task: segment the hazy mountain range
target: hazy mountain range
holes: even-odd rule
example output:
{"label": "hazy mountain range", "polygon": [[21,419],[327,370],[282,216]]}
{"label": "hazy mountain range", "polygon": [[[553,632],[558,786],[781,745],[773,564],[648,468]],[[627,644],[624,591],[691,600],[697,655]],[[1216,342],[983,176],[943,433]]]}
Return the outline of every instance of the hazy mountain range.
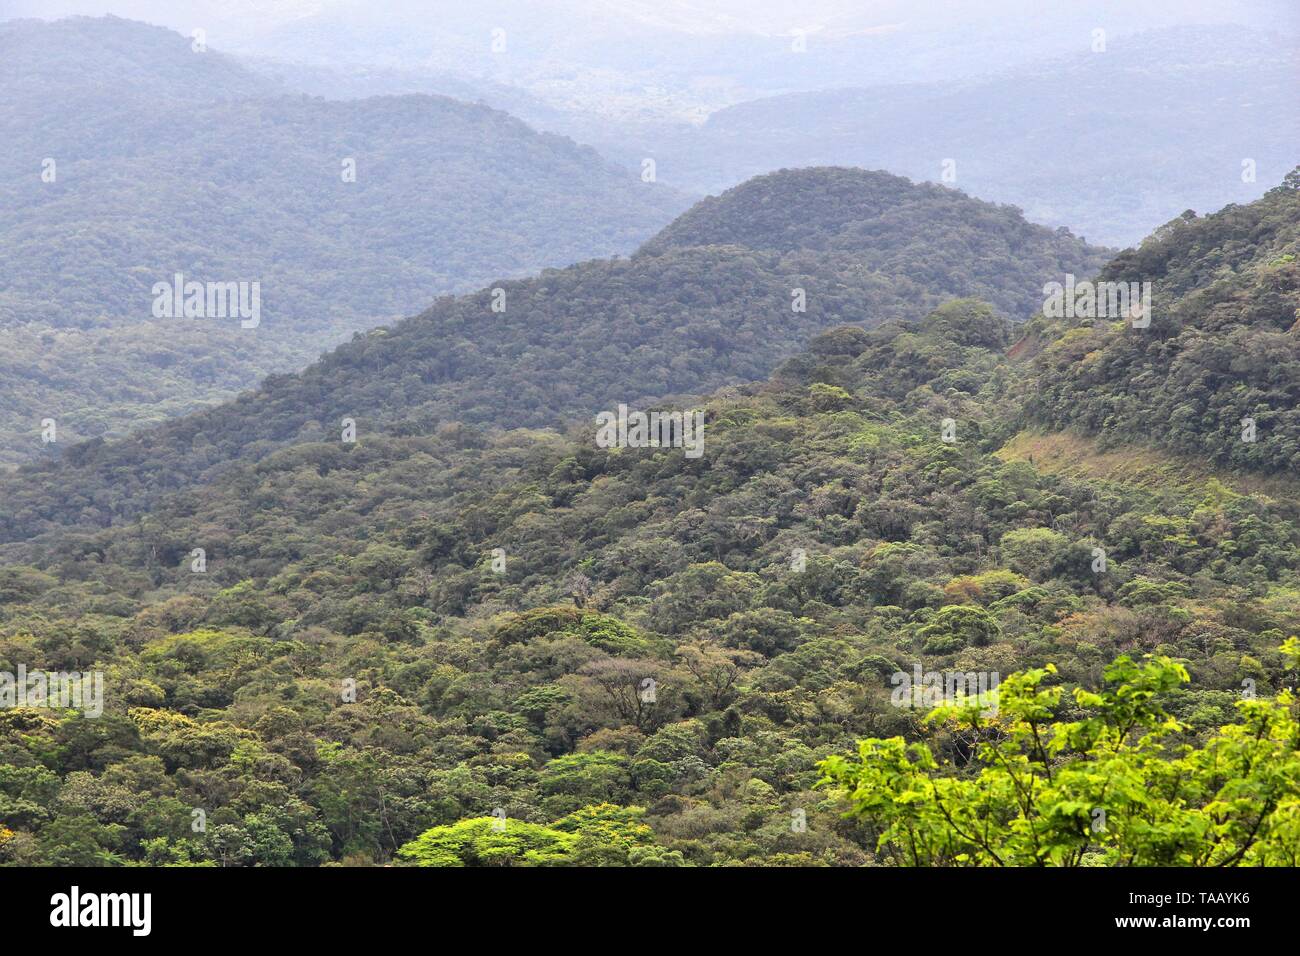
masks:
{"label": "hazy mountain range", "polygon": [[[112,522],[189,483],[207,481],[237,458],[258,458],[290,443],[321,440],[349,417],[363,431],[428,431],[461,424],[487,428],[560,426],[573,417],[625,402],[640,404],[762,378],[815,334],[831,325],[918,318],[948,298],[978,295],[1008,317],[1027,318],[1041,305],[1043,284],[1070,274],[1091,275],[1109,255],[1069,235],[1026,223],[1015,210],[974,200],[956,191],[856,169],[815,169],[770,174],[696,205],[630,258],[595,260],[438,302],[420,315],[357,337],[296,376],[274,376],[240,400],[111,442],[44,445],[46,465],[11,476],[0,536],[13,541],[38,533],[50,522]],[[54,500],[40,489],[55,480],[64,491]]]}
{"label": "hazy mountain range", "polygon": [[[0,364],[0,462],[17,462],[40,450],[39,422],[50,415],[62,421],[67,440],[117,432],[228,396],[273,372],[296,369],[354,332],[418,310],[438,295],[599,255],[628,252],[688,204],[687,198],[560,136],[538,133],[520,121],[486,107],[426,94],[334,102],[292,93],[214,50],[195,51],[190,40],[167,30],[113,18],[0,23],[0,134],[8,145],[0,164],[0,322],[11,344]],[[255,330],[224,319],[158,320],[153,314],[153,287],[180,274],[195,282],[257,282],[262,314]]]}
{"label": "hazy mountain range", "polygon": [[[293,370],[352,333],[418,310],[437,294],[633,248],[698,196],[784,166],[841,165],[884,169],[1022,207],[1029,220],[1067,227],[1101,245],[1126,245],[1189,207],[1202,210],[1257,197],[1289,168],[1300,131],[1291,94],[1298,77],[1291,16],[1255,3],[1219,10],[1150,6],[1111,25],[1103,52],[1092,52],[1087,12],[1065,8],[1024,30],[1060,46],[1014,53],[1014,37],[980,65],[955,61],[926,73],[911,44],[935,52],[937,37],[977,50],[983,28],[878,5],[862,11],[834,2],[809,10],[809,52],[794,54],[776,12],[742,18],[694,7],[558,3],[526,14],[516,5],[453,10],[434,32],[414,6],[377,22],[353,4],[265,4],[228,14],[242,27],[224,34],[216,7],[204,41],[224,38],[247,55],[241,60],[186,36],[122,20],[11,21],[0,26],[6,99],[0,121],[11,148],[0,162],[0,231],[9,252],[0,266],[0,319],[14,343],[1,369],[0,462],[16,463],[41,452],[38,424],[57,408],[66,440],[124,432],[233,394],[270,373]],[[218,322],[193,322],[181,338],[151,316],[152,286],[179,273],[193,280],[260,282],[265,321],[254,335]],[[622,110],[613,77],[651,41],[674,53],[630,85]],[[594,100],[559,95],[540,78],[556,63],[583,64]],[[506,54],[483,53],[496,21],[512,23]],[[716,97],[687,78],[729,77]],[[356,182],[342,181],[347,161],[355,162]],[[891,56],[909,67],[888,74]],[[168,20],[161,7],[140,12]]]}

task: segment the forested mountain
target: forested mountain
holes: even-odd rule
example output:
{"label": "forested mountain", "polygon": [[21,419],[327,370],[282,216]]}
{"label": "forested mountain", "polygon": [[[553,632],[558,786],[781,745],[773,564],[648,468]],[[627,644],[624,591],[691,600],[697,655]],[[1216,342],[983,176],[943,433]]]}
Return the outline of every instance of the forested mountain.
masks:
{"label": "forested mountain", "polygon": [[1100,272],[1099,282],[1151,282],[1153,306],[1150,327],[1136,329],[1123,322],[1036,322],[1026,330],[1038,353],[1039,372],[1023,398],[1033,417],[1054,428],[1072,428],[1098,435],[1104,447],[1140,442],[1230,467],[1294,475],[1300,464],[1300,216],[1300,168],[1259,201],[1201,217],[1189,214],[1170,223],[1138,247],[1121,253]]}
{"label": "forested mountain", "polygon": [[[104,715],[96,720],[23,708],[0,710],[0,860],[10,863],[553,865],[1297,865],[1300,735],[1292,694],[1300,660],[1300,509],[1294,475],[1229,470],[1194,448],[1177,455],[1148,444],[1104,447],[1084,433],[1050,432],[1022,397],[1095,361],[1093,353],[1047,360],[1071,336],[1040,320],[1026,330],[977,299],[956,299],[911,322],[828,328],[761,383],[730,386],[703,400],[704,450],[601,447],[581,414],[561,429],[488,430],[397,413],[343,443],[330,422],[283,442],[250,447],[204,486],[181,491],[113,527],[65,529],[8,549],[0,574],[0,665],[105,671]],[[1251,206],[1168,227],[1109,267],[1114,276],[1156,275],[1177,305],[1245,276],[1250,289],[1286,249],[1294,199],[1287,185]],[[691,213],[632,261],[607,264],[679,288],[683,276],[654,269],[666,259],[699,268],[725,249],[761,264],[788,242],[752,201],[779,197],[780,175]],[[898,678],[922,671],[1002,677],[993,713],[898,705]],[[340,351],[281,393],[321,401],[347,378],[372,345],[420,327],[423,317]],[[830,221],[803,236],[830,260],[853,229]],[[245,400],[244,427],[286,414],[268,391]],[[411,372],[385,402],[420,401],[422,376]],[[1203,323],[1206,341],[1231,341],[1241,322]],[[747,241],[751,246],[677,246],[673,236]],[[531,280],[560,288],[593,264]],[[908,194],[937,215],[939,199],[922,188]],[[568,367],[563,381],[579,382],[592,366]],[[217,430],[191,427],[195,449]]]}
{"label": "forested mountain", "polygon": [[[1012,209],[980,202],[954,191],[858,169],[786,171],[760,178],[694,208],[630,259],[598,260],[442,300],[417,317],[359,336],[296,376],[274,376],[236,401],[115,441],[72,445],[61,456],[0,480],[8,505],[0,519],[0,539],[14,541],[39,532],[52,523],[107,523],[138,512],[162,492],[205,480],[237,458],[255,459],[279,447],[340,432],[342,419],[353,418],[362,437],[380,431],[427,432],[454,422],[484,427],[556,426],[577,415],[760,379],[822,329],[845,323],[869,326],[888,319],[918,318],[947,298],[975,295],[991,300],[1007,316],[1026,318],[1041,304],[1043,283],[1067,273],[1090,274],[1104,261],[1104,253],[1063,232],[1029,225]],[[46,493],[51,480],[63,489],[57,497]]]}
{"label": "forested mountain", "polygon": [[[129,430],[230,396],[274,372],[297,370],[354,332],[418,311],[437,295],[600,255],[631,251],[689,203],[685,198],[562,137],[538,133],[504,113],[436,96],[385,97],[339,102],[283,94],[283,88],[177,33],[111,18],[0,23],[0,137],[7,143],[0,162],[0,323],[8,344],[0,364],[0,465],[42,454],[41,421],[56,419],[61,442]],[[259,283],[261,321],[252,329],[226,318],[155,318],[153,286],[179,274],[191,281]]]}
{"label": "forested mountain", "polygon": [[121,112],[165,102],[191,105],[283,93],[284,89],[253,74],[234,58],[212,49],[198,55],[192,38],[155,26],[109,16],[101,18],[76,17],[50,22],[23,19],[0,21],[0,48],[5,53],[0,65],[7,95],[3,106],[7,141],[16,148],[0,155],[0,168],[7,177],[17,171],[30,171],[31,160],[23,149],[49,145],[54,152],[65,150],[86,152],[87,134],[93,134],[109,152],[141,147],[131,142],[133,131],[118,124]]}
{"label": "forested mountain", "polygon": [[983,298],[1017,320],[1036,311],[1043,296],[1034,276],[1058,275],[1072,262],[1087,275],[1100,260],[1098,251],[1062,228],[1054,233],[1027,222],[1015,207],[973,201],[963,193],[928,183],[914,184],[902,177],[850,168],[789,169],[758,177],[717,196],[700,201],[642,247],[641,253],[657,254],[676,247],[737,245],[787,256],[800,250],[822,261],[837,260],[847,267],[909,277],[926,290]]}

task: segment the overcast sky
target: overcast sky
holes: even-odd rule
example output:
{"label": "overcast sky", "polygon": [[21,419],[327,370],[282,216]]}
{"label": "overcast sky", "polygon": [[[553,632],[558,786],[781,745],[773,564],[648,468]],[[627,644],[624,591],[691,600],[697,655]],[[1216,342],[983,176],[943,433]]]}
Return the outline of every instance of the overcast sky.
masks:
{"label": "overcast sky", "polygon": [[185,29],[201,24],[249,35],[287,21],[341,10],[377,22],[396,15],[404,19],[417,12],[433,20],[463,21],[467,15],[497,16],[512,6],[529,18],[549,14],[558,18],[584,17],[594,24],[622,19],[655,26],[698,33],[749,31],[778,35],[794,29],[867,30],[901,24],[921,28],[1022,21],[1026,18],[1067,21],[1083,15],[1110,21],[1117,32],[1129,24],[1142,27],[1199,22],[1243,22],[1295,27],[1300,6],[1291,0],[514,0],[341,0],[0,0],[0,17],[25,16],[54,17],[75,14],[100,15],[107,13]]}

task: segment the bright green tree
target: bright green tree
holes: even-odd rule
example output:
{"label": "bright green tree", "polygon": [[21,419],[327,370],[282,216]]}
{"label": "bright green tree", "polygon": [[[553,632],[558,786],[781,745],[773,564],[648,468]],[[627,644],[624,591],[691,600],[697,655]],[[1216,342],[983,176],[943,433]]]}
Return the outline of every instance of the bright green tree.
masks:
{"label": "bright green tree", "polygon": [[[1220,727],[1199,746],[1187,742],[1187,728],[1164,711],[1160,698],[1189,679],[1185,667],[1166,657],[1149,656],[1140,664],[1124,656],[1108,667],[1101,691],[1073,690],[1083,719],[1058,722],[1063,687],[1043,685],[1056,670],[1052,665],[1011,675],[1001,684],[996,714],[982,714],[978,706],[944,705],[926,718],[968,738],[976,755],[971,768],[940,763],[926,743],[909,744],[901,737],[861,740],[856,757],[834,756],[822,762],[822,785],[841,790],[851,806],[849,815],[863,820],[877,837],[877,850],[901,866],[1156,865],[1174,866],[1295,865],[1300,862],[1300,728],[1292,692],[1237,701],[1238,722]],[[1300,659],[1300,643],[1291,637],[1281,648],[1293,667]]]}
{"label": "bright green tree", "polygon": [[574,835],[547,827],[518,820],[481,817],[462,820],[450,825],[431,828],[412,841],[402,846],[397,852],[398,858],[420,866],[435,867],[552,865],[563,862],[572,851],[577,839]]}

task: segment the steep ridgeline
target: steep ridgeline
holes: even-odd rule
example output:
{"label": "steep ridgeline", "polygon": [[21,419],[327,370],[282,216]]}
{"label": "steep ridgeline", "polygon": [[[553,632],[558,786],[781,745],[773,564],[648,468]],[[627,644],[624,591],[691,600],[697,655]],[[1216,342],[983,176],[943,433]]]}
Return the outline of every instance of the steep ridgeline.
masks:
{"label": "steep ridgeline", "polygon": [[832,325],[916,318],[946,299],[975,294],[988,296],[1009,316],[1026,317],[1040,302],[1043,282],[1067,272],[1090,274],[1103,262],[1103,253],[1066,234],[1026,224],[1012,209],[987,204],[945,189],[862,170],[826,169],[773,173],[695,207],[630,260],[599,260],[439,301],[420,316],[359,336],[298,375],[270,377],[258,390],[224,405],[118,441],[73,445],[57,460],[28,468],[2,482],[8,507],[0,518],[0,536],[12,542],[55,524],[110,522],[137,512],[163,492],[204,480],[239,458],[254,460],[280,446],[338,436],[343,418],[353,419],[362,438],[381,432],[427,433],[451,421],[485,427],[549,426],[622,403],[634,405],[761,378],[817,332]]}
{"label": "steep ridgeline", "polygon": [[[1294,497],[1267,500],[1215,481],[1149,490],[1128,480],[1069,479],[998,453],[1016,410],[1009,388],[1029,367],[1005,357],[1015,327],[978,301],[954,301],[916,322],[830,329],[764,383],[726,390],[700,403],[708,425],[700,458],[674,448],[599,448],[589,419],[563,435],[539,431],[378,434],[348,445],[329,436],[238,463],[207,486],[172,496],[142,518],[95,531],[66,532],[28,546],[27,566],[0,565],[0,666],[105,671],[104,714],[92,722],[62,711],[0,713],[6,815],[0,862],[313,865],[336,859],[363,866],[407,858],[428,865],[599,863],[607,865],[859,865],[880,861],[889,848],[874,814],[844,820],[845,803],[817,784],[821,759],[856,752],[858,739],[901,737],[930,746],[953,787],[979,772],[963,736],[897,699],[900,672],[1001,676],[1053,663],[1053,680],[1097,691],[1110,660],[1153,652],[1173,658],[1191,680],[1145,687],[1179,724],[1177,744],[1198,746],[1295,679],[1277,646],[1300,626],[1300,519]],[[1207,818],[1204,826],[1145,827],[1139,861],[1175,864],[1240,849],[1245,862],[1294,862],[1294,830],[1285,811],[1300,794],[1281,731],[1260,771],[1228,772],[1179,798],[1179,821]],[[1127,863],[1125,826],[1094,836],[1085,810],[1113,778],[1093,769],[1042,788],[1070,799],[1053,844],[1091,852],[1096,863]],[[489,840],[495,808],[507,810],[512,841]],[[1147,747],[1142,778],[1178,785],[1154,768],[1165,755]],[[1017,801],[998,796],[990,821],[1015,820]],[[191,832],[190,811],[207,808],[209,834]],[[1058,759],[1070,759],[1085,726],[1076,723]],[[1062,716],[1091,714],[1063,696]]]}
{"label": "steep ridgeline", "polygon": [[1028,325],[1026,342],[1033,342],[1035,372],[1023,396],[1027,421],[1054,429],[1069,428],[1099,436],[1102,448],[1138,442],[1231,468],[1295,474],[1300,465],[1300,232],[1300,173],[1299,169],[1258,201],[1201,217],[1189,213],[1163,227],[1137,248],[1120,253],[1101,273],[1097,282],[1150,283],[1152,309],[1148,328],[1112,319],[1036,320]]}
{"label": "steep ridgeline", "polygon": [[[234,395],[272,373],[298,370],[355,332],[415,312],[436,296],[597,256],[629,252],[686,207],[689,200],[562,137],[538,133],[505,113],[437,96],[384,97],[340,102],[284,94],[278,85],[177,33],[124,20],[79,18],[51,23],[16,21],[0,25],[0,244],[0,326],[7,344],[0,362],[0,466],[28,460],[43,453],[41,420],[56,419],[61,442],[128,431]],[[154,285],[179,275],[199,283],[245,283],[247,306],[258,288],[256,327],[243,327],[239,318],[155,310]]]}

